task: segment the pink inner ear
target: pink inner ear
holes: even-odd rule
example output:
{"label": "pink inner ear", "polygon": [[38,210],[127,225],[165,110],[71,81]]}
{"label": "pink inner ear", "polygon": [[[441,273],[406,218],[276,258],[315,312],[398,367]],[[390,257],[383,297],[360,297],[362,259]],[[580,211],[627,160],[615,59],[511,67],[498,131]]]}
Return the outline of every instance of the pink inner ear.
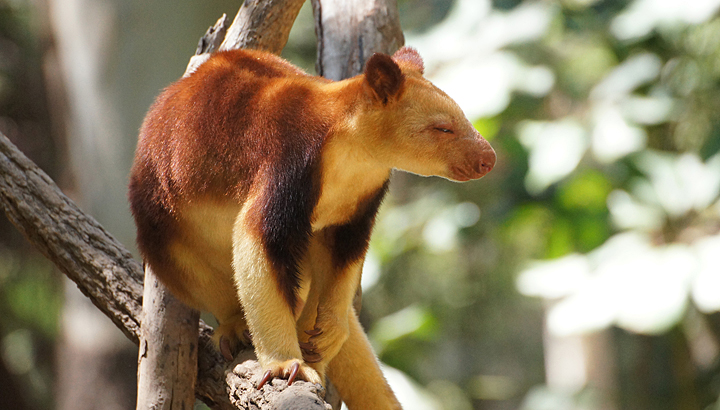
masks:
{"label": "pink inner ear", "polygon": [[424,63],[422,59],[417,50],[411,47],[405,46],[396,51],[393,55],[392,59],[401,66],[414,70],[419,71],[422,75],[424,72]]}

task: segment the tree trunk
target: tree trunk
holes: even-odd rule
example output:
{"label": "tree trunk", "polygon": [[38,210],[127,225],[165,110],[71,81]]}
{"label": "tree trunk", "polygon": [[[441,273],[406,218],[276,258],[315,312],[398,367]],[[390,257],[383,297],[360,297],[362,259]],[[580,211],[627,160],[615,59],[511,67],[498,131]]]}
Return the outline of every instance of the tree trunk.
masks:
{"label": "tree trunk", "polygon": [[244,48],[258,49],[280,54],[286,43],[293,24],[305,0],[246,0],[236,16],[225,39],[221,45],[219,50],[228,50]]}
{"label": "tree trunk", "polygon": [[194,407],[197,366],[199,312],[185,305],[172,296],[156,278],[149,266],[145,266],[145,281],[143,301],[143,320],[141,326],[141,335],[138,358],[138,382],[137,409],[171,410],[190,410]]}
{"label": "tree trunk", "polygon": [[[197,352],[198,338],[199,312],[178,301],[157,278],[149,266],[145,265],[142,321],[138,353],[137,394],[136,409],[170,410],[189,409],[194,408],[198,360]],[[206,55],[218,49],[227,31],[225,14],[206,33],[200,41],[195,55]],[[206,60],[191,59],[184,75],[188,75]]]}
{"label": "tree trunk", "polygon": [[315,19],[317,42],[317,58],[316,69],[319,75],[336,81],[351,77],[361,73],[367,60],[376,52],[391,54],[404,44],[404,38],[400,25],[396,0],[311,0]]}

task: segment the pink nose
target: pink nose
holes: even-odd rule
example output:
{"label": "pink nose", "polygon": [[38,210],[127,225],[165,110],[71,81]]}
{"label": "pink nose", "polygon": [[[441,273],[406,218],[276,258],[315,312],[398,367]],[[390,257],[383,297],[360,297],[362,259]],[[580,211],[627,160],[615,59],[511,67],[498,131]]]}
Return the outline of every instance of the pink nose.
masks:
{"label": "pink nose", "polygon": [[451,179],[458,181],[466,181],[481,178],[492,170],[496,162],[496,155],[493,149],[485,142],[484,146],[479,151],[474,151],[466,152],[465,160],[460,164],[451,167]]}
{"label": "pink nose", "polygon": [[479,178],[485,175],[491,171],[494,167],[496,162],[496,154],[493,148],[488,144],[486,148],[481,153],[477,163],[475,171],[477,172],[477,176],[474,178]]}

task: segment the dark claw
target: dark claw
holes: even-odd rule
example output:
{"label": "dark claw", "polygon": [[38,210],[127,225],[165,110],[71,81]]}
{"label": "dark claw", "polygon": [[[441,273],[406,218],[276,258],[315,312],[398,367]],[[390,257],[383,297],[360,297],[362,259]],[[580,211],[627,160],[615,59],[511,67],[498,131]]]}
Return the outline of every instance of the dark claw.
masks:
{"label": "dark claw", "polygon": [[317,336],[323,333],[322,329],[318,328],[315,328],[311,330],[306,330],[305,333],[311,336]]}
{"label": "dark claw", "polygon": [[269,369],[264,375],[257,387],[258,390],[262,388],[265,384],[267,381],[271,379],[272,373]]}
{"label": "dark claw", "polygon": [[294,382],[298,372],[299,372],[299,362],[298,364],[297,362],[293,364],[288,380],[288,386],[289,386]]}
{"label": "dark claw", "polygon": [[318,353],[314,352],[310,352],[306,353],[304,351],[303,355],[303,359],[304,359],[306,363],[317,363],[321,361],[322,360],[322,356]]}
{"label": "dark claw", "polygon": [[243,331],[243,335],[251,344],[252,342],[252,336],[248,328]]}
{"label": "dark claw", "polygon": [[307,351],[314,352],[316,351],[316,347],[313,343],[307,342],[300,342],[299,345],[302,350]]}
{"label": "dark claw", "polygon": [[227,337],[223,336],[221,336],[219,343],[220,352],[226,361],[232,361],[233,357],[232,352],[230,347],[230,343]]}

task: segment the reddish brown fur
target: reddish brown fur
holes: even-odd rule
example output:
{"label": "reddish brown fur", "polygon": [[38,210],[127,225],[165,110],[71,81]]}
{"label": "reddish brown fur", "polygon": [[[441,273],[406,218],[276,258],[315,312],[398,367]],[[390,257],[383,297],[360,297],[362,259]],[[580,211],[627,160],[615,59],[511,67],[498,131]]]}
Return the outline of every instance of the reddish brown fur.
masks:
{"label": "reddish brown fur", "polygon": [[[267,178],[266,169],[279,165],[293,165],[307,156],[316,162],[324,136],[328,133],[330,122],[328,116],[333,110],[311,101],[310,90],[316,82],[327,82],[319,77],[311,77],[282,59],[254,52],[239,51],[219,53],[200,67],[194,75],[180,80],[166,89],[151,108],[142,127],[130,184],[130,201],[139,226],[138,243],[145,259],[153,265],[172,263],[165,256],[167,240],[176,233],[173,214],[178,205],[208,195],[220,195],[241,202],[246,195],[254,178]],[[296,81],[282,85],[273,98],[262,97],[262,92],[276,86],[278,78],[297,77]],[[176,278],[163,278],[164,269],[157,272],[165,282],[176,284]],[[171,285],[178,294],[185,295],[184,289]],[[279,284],[284,289],[294,289],[294,284]],[[281,139],[277,136],[292,135],[293,139]],[[239,138],[250,134],[254,138]]]}
{"label": "reddish brown fur", "polygon": [[[144,258],[161,280],[181,299],[197,308],[209,310],[219,319],[219,339],[240,337],[249,324],[259,361],[273,376],[288,377],[291,368],[306,380],[320,382],[328,365],[350,408],[398,408],[397,402],[387,387],[351,307],[376,213],[386,192],[391,168],[463,181],[483,177],[495,165],[495,152],[470,124],[453,101],[422,77],[423,62],[415,50],[404,47],[392,57],[376,53],[367,63],[364,75],[336,83],[308,75],[275,55],[245,49],[215,54],[194,73],[167,88],[152,106],[142,126],[131,176],[129,198],[138,228],[138,245]],[[373,385],[369,393],[362,384]]]}

